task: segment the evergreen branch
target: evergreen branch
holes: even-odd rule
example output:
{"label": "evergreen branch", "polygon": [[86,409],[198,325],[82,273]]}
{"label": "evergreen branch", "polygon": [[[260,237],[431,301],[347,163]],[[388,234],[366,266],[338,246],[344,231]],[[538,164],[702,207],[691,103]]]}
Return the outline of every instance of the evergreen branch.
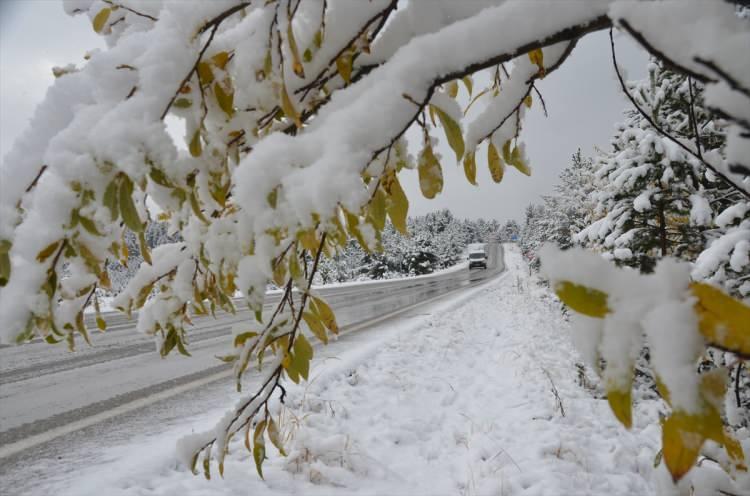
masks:
{"label": "evergreen branch", "polygon": [[614,69],[622,90],[640,115],[659,133],[674,143],[701,162],[707,168],[727,182],[729,186],[735,189],[746,198],[750,200],[750,192],[744,190],[737,185],[723,173],[719,171],[712,165],[707,162],[699,155],[689,147],[669,133],[656,123],[654,119],[645,112],[628,90],[625,82],[618,65],[617,61],[615,45],[612,28],[610,28],[609,34],[612,58]]}

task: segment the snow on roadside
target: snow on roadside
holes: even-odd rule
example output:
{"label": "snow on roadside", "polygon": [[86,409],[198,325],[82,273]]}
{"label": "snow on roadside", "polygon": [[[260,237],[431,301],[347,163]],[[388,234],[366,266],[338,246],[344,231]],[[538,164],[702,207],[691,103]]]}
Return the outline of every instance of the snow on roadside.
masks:
{"label": "snow on roadside", "polygon": [[[285,414],[293,428],[287,458],[280,457],[269,444],[269,458],[264,466],[265,481],[259,479],[241,441],[234,443],[225,464],[225,478],[207,481],[168,460],[158,460],[129,471],[127,464],[106,481],[107,494],[136,495],[308,494],[313,495],[357,494],[560,495],[582,494],[653,495],[653,459],[660,446],[656,403],[643,402],[636,412],[636,426],[628,432],[616,422],[606,402],[580,386],[575,354],[556,300],[532,282],[518,252],[511,248],[505,254],[509,273],[440,307],[410,330],[399,329],[374,337],[369,350],[339,354],[340,360],[319,362],[311,372],[312,383],[290,389],[291,407]],[[71,494],[99,493],[104,486],[87,477],[86,483],[69,488]]]}

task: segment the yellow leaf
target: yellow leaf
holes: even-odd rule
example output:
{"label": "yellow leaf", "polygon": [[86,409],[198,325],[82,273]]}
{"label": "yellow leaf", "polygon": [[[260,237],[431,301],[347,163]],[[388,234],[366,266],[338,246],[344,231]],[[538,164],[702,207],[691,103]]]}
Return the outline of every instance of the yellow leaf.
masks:
{"label": "yellow leaf", "polygon": [[489,91],[489,88],[486,88],[479,93],[471,100],[469,104],[464,111],[464,115],[466,115],[473,104],[480,98]]}
{"label": "yellow leaf", "polygon": [[420,157],[418,169],[420,188],[424,196],[429,199],[433,199],[436,195],[442,191],[443,185],[443,180],[442,169],[429,144],[426,144]]}
{"label": "yellow leaf", "polygon": [[253,437],[253,456],[257,471],[262,480],[263,479],[262,466],[265,459],[265,448],[264,433],[266,426],[266,421],[264,420],[258,423],[255,429]]}
{"label": "yellow leaf", "polygon": [[518,147],[514,147],[510,159],[509,164],[513,166],[517,169],[522,173],[528,176],[531,176],[531,171],[528,166],[523,160],[520,153],[520,149]]}
{"label": "yellow leaf", "polygon": [[611,409],[615,415],[616,418],[629,430],[632,426],[632,415],[631,392],[630,386],[625,389],[618,389],[608,385],[607,390],[607,398]]}
{"label": "yellow leaf", "polygon": [[499,183],[502,181],[504,173],[504,165],[501,160],[497,149],[493,143],[489,140],[488,147],[488,165],[492,178],[495,183]]}
{"label": "yellow leaf", "polygon": [[387,205],[387,211],[392,223],[397,230],[404,235],[408,237],[407,223],[406,221],[408,212],[409,202],[401,186],[397,176],[394,174],[390,174],[386,182],[384,187],[389,195]]}
{"label": "yellow leaf", "polygon": [[277,425],[274,420],[272,416],[268,416],[268,425],[267,432],[268,436],[272,443],[277,449],[282,456],[287,456],[283,446],[280,433]]}
{"label": "yellow leaf", "polygon": [[214,81],[214,76],[211,68],[209,62],[203,61],[198,64],[197,72],[201,85],[207,85]]}
{"label": "yellow leaf", "polygon": [[691,417],[683,412],[678,411],[662,422],[662,445],[663,459],[672,477],[675,482],[682,478],[692,467],[696,461],[700,450],[705,440],[704,436],[690,428],[690,423],[694,422]]}
{"label": "yellow leaf", "polygon": [[277,287],[283,287],[286,280],[286,265],[282,259],[275,264],[273,272],[273,280]]}
{"label": "yellow leaf", "polygon": [[473,87],[473,82],[472,77],[468,75],[464,77],[463,76],[462,81],[466,87],[467,91],[470,97],[472,95]]}
{"label": "yellow leaf", "polygon": [[531,108],[532,104],[532,98],[531,94],[528,94],[524,99],[524,103],[527,108]]}
{"label": "yellow leaf", "polygon": [[213,87],[214,91],[219,107],[226,113],[228,117],[232,117],[234,113],[233,101],[234,93],[233,91],[225,91],[221,84],[218,82],[216,82]]}
{"label": "yellow leaf", "polygon": [[288,24],[287,33],[287,37],[290,51],[292,55],[293,66],[293,70],[296,75],[301,78],[305,78],[304,70],[303,66],[301,62],[297,45],[293,32],[291,19]]}
{"label": "yellow leaf", "polygon": [[698,301],[695,305],[695,309],[699,317],[699,331],[710,344],[723,349],[728,350],[746,357],[750,357],[750,307],[714,287],[704,283],[694,283],[689,287]]}
{"label": "yellow leaf", "polygon": [[48,259],[57,249],[59,245],[60,241],[55,241],[39,252],[36,258],[38,262],[42,263]]}
{"label": "yellow leaf", "polygon": [[111,8],[104,8],[97,13],[93,20],[93,28],[96,33],[100,33],[103,29],[111,13]]}
{"label": "yellow leaf", "polygon": [[295,125],[298,129],[302,127],[302,123],[300,117],[295,108],[288,94],[285,86],[281,86],[281,105],[283,111],[286,116],[294,121]]}
{"label": "yellow leaf", "polygon": [[561,281],[555,284],[554,289],[559,298],[574,311],[591,317],[602,318],[609,312],[607,305],[607,296],[604,292],[566,281]]}
{"label": "yellow leaf", "polygon": [[370,201],[368,213],[371,222],[377,231],[381,231],[385,228],[386,212],[386,195],[382,188],[378,188]]}
{"label": "yellow leaf", "polygon": [[458,84],[456,80],[449,82],[447,86],[447,94],[452,98],[456,98],[456,97],[458,93]]}
{"label": "yellow leaf", "polygon": [[336,59],[337,70],[344,81],[347,85],[351,82],[351,77],[353,60],[351,52],[348,50]]}
{"label": "yellow leaf", "polygon": [[509,164],[510,164],[512,160],[511,155],[510,147],[511,145],[511,141],[509,140],[504,143],[502,150],[502,157],[505,162]]}
{"label": "yellow leaf", "polygon": [[476,178],[476,169],[475,152],[470,152],[465,155],[463,162],[464,170],[467,180],[473,185],[477,185]]}
{"label": "yellow leaf", "polygon": [[359,217],[356,215],[346,211],[345,215],[349,232],[357,241],[364,250],[368,253],[371,251],[365,240],[359,228]]}
{"label": "yellow leaf", "polygon": [[462,135],[461,129],[457,122],[451,118],[448,114],[438,107],[430,106],[433,107],[438,116],[445,133],[450,146],[456,154],[456,160],[460,161],[464,154],[465,148],[464,141]]}
{"label": "yellow leaf", "polygon": [[202,146],[200,138],[200,130],[197,128],[189,144],[189,151],[192,157],[199,157],[202,153]]}
{"label": "yellow leaf", "polygon": [[320,318],[324,325],[330,330],[335,333],[337,333],[339,329],[335,318],[335,315],[328,304],[318,297],[311,297],[315,312]]}
{"label": "yellow leaf", "polygon": [[219,68],[223,70],[225,67],[229,60],[229,53],[225,51],[221,51],[212,56],[211,59],[214,65]]}
{"label": "yellow leaf", "polygon": [[310,330],[319,340],[325,344],[329,343],[328,342],[328,338],[325,329],[318,316],[310,312],[303,312],[303,318],[305,322]]}
{"label": "yellow leaf", "polygon": [[726,430],[724,430],[723,440],[723,444],[728,455],[734,462],[738,469],[747,471],[747,467],[743,464],[745,459],[743,449],[740,443]]}
{"label": "yellow leaf", "polygon": [[528,53],[529,58],[532,63],[537,65],[539,69],[538,74],[541,79],[545,76],[545,69],[543,59],[543,52],[541,48],[536,48],[538,49],[533,50]]}
{"label": "yellow leaf", "polygon": [[139,244],[139,248],[143,259],[148,264],[152,265],[152,260],[150,254],[149,248],[145,238],[145,233],[142,231],[138,233]]}

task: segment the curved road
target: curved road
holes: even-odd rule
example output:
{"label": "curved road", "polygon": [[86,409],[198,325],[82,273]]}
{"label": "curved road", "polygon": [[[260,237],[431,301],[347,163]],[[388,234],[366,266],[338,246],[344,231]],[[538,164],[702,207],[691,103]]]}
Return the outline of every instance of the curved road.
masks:
{"label": "curved road", "polygon": [[[161,400],[182,394],[218,380],[229,381],[231,368],[214,357],[229,352],[232,327],[254,320],[248,310],[238,310],[237,315],[225,314],[195,320],[195,326],[189,332],[191,358],[175,354],[160,360],[152,339],[134,331],[134,323],[117,314],[106,315],[109,325],[107,333],[93,335],[94,346],[89,347],[82,343],[74,354],[39,341],[18,347],[0,347],[0,457],[6,470],[24,458],[24,454],[59,437],[99,423],[120,414],[142,409]],[[362,330],[373,324],[444,295],[476,285],[496,275],[504,269],[502,246],[492,247],[487,270],[469,270],[465,264],[436,274],[405,279],[335,285],[318,288],[318,292],[332,307],[344,334]],[[279,297],[279,293],[269,293],[267,303],[269,310]]]}

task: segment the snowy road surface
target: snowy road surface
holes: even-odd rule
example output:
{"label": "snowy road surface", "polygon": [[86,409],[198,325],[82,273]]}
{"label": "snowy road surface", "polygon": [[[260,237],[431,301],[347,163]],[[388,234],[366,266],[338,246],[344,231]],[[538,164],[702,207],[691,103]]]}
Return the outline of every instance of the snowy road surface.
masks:
{"label": "snowy road surface", "polygon": [[[6,462],[23,459],[24,453],[61,435],[99,422],[115,415],[142,408],[151,403],[220,380],[229,383],[230,369],[214,357],[226,353],[232,326],[252,319],[250,312],[244,309],[235,315],[223,314],[218,319],[206,318],[197,319],[195,328],[190,331],[190,359],[176,354],[163,360],[159,359],[152,340],[133,331],[133,323],[119,314],[106,315],[110,328],[102,336],[95,333],[93,348],[80,342],[76,353],[69,353],[62,347],[55,347],[39,342],[17,347],[0,347],[0,458]],[[495,275],[502,270],[502,262],[493,252],[489,270],[468,270],[464,264],[432,275],[399,280],[345,284],[321,288],[319,292],[332,306],[343,329],[365,327],[373,319],[450,292],[473,285]],[[270,293],[266,307],[270,309],[279,296]]]}
{"label": "snowy road surface", "polygon": [[667,475],[651,468],[660,442],[656,404],[644,402],[635,409],[635,427],[627,432],[618,424],[596,390],[596,379],[588,375],[582,388],[573,350],[557,302],[532,282],[518,252],[511,248],[506,255],[507,273],[469,289],[407,311],[399,317],[347,335],[316,352],[309,383],[289,387],[286,415],[288,457],[283,458],[271,448],[264,468],[265,480],[259,479],[241,441],[232,443],[222,480],[215,472],[211,482],[192,474],[175,460],[175,441],[185,434],[210,428],[236,398],[229,382],[193,389],[58,438],[6,460],[0,467],[0,488],[4,494],[149,496],[164,495],[210,496],[248,494],[362,495],[366,494],[542,496],[555,495],[653,495],[655,480]]}

